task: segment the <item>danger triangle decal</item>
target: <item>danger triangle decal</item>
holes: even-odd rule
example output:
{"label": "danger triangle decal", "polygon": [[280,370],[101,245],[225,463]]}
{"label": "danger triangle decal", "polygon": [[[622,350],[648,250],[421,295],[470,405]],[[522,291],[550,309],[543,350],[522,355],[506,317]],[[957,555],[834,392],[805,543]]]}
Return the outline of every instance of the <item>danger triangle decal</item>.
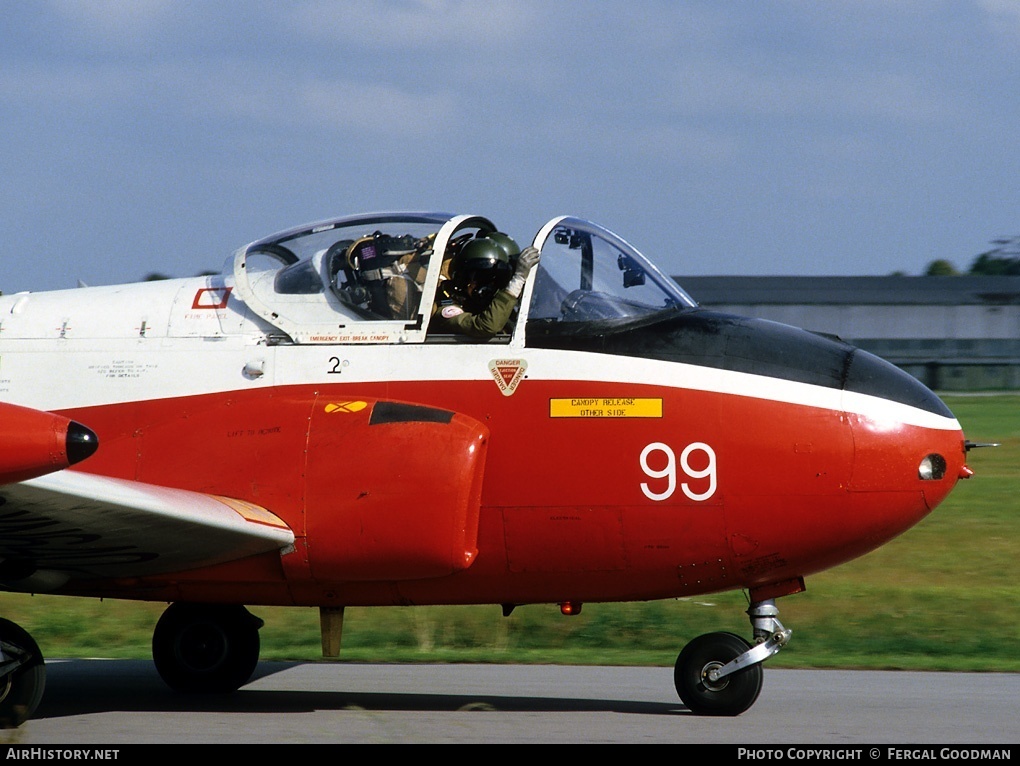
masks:
{"label": "danger triangle decal", "polygon": [[523,378],[528,365],[525,360],[511,359],[490,360],[489,367],[490,371],[497,385],[505,396],[512,395]]}

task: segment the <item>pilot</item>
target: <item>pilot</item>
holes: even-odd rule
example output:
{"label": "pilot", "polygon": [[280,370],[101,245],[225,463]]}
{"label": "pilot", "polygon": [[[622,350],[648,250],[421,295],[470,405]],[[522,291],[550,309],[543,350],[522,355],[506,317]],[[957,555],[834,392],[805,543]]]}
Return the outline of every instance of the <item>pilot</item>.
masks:
{"label": "pilot", "polygon": [[[448,265],[449,275],[439,286],[433,308],[430,330],[441,333],[458,333],[477,338],[489,339],[503,330],[510,318],[523,290],[528,275],[539,260],[539,250],[533,246],[521,251],[512,238],[499,232],[493,232],[468,241],[454,256]],[[516,267],[512,265],[516,258]]]}

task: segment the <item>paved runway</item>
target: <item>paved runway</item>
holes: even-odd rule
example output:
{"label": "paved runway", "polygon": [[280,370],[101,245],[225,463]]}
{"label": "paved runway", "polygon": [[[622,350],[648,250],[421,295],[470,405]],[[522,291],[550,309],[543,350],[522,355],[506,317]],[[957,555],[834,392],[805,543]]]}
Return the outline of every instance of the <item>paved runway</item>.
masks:
{"label": "paved runway", "polygon": [[702,718],[687,713],[672,687],[672,668],[477,665],[327,664],[260,663],[255,679],[235,694],[221,697],[181,696],[166,689],[149,661],[74,660],[47,662],[47,692],[35,718],[16,731],[0,732],[0,744],[59,744],[67,746],[163,743],[727,743],[750,747],[807,744],[834,746],[897,744],[1008,744],[1020,741],[1020,674],[970,674],[766,669],[763,692],[754,707],[737,718]]}

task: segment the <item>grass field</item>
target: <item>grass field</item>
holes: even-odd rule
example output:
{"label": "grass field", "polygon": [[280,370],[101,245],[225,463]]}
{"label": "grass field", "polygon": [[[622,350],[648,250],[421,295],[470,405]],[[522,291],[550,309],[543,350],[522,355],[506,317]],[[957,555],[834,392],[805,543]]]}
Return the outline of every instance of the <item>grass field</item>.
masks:
{"label": "grass field", "polygon": [[[984,671],[1020,671],[1016,648],[1020,633],[1020,395],[945,396],[972,441],[1001,443],[1000,448],[972,450],[968,461],[976,476],[960,484],[946,502],[914,529],[870,555],[809,579],[807,592],[778,600],[782,622],[795,633],[789,646],[768,662],[773,667],[879,668]],[[403,661],[645,665],[672,665],[682,644],[701,633],[724,629],[749,635],[745,594],[733,592],[709,597],[634,604],[586,604],[580,616],[562,617],[555,605],[524,606],[505,619],[497,607],[349,608],[346,613],[342,658],[349,661]],[[152,628],[166,605],[0,593],[0,613],[32,632],[46,657],[84,657],[149,658]],[[261,633],[263,659],[317,660],[320,656],[317,610],[290,608],[252,608],[267,622]]]}

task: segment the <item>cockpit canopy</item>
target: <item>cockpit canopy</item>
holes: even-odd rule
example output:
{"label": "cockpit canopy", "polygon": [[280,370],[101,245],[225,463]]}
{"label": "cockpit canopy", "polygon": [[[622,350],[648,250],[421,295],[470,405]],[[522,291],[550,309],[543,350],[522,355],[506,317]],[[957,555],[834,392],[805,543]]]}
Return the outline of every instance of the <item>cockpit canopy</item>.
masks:
{"label": "cockpit canopy", "polygon": [[535,240],[541,244],[542,257],[530,301],[528,322],[542,324],[546,331],[554,331],[559,326],[572,332],[583,329],[578,325],[590,325],[594,328],[625,324],[670,310],[695,307],[695,303],[674,280],[663,273],[628,243],[608,230],[581,219],[566,217],[549,221]]}
{"label": "cockpit canopy", "polygon": [[[443,213],[383,213],[335,219],[299,227],[256,241],[236,253],[233,260],[235,289],[248,308],[297,343],[405,343],[426,341],[433,303],[450,257],[470,239],[500,230],[488,219],[478,216],[455,216]],[[538,268],[532,273],[518,312],[497,342],[506,342],[530,321],[547,333],[569,328],[572,333],[609,324],[626,323],[668,310],[694,307],[695,302],[633,247],[609,231],[581,219],[562,217],[546,223],[533,240],[543,253]]]}

